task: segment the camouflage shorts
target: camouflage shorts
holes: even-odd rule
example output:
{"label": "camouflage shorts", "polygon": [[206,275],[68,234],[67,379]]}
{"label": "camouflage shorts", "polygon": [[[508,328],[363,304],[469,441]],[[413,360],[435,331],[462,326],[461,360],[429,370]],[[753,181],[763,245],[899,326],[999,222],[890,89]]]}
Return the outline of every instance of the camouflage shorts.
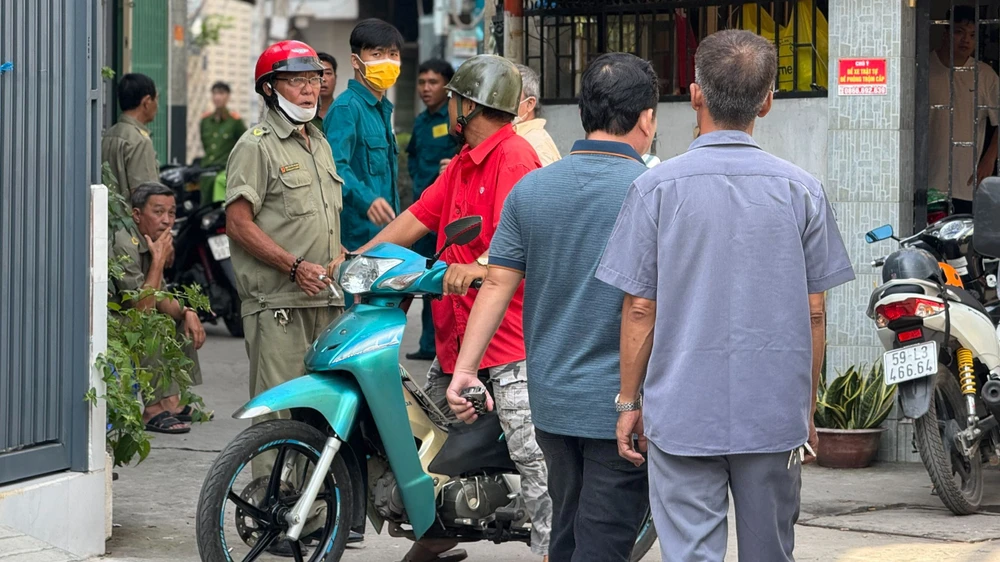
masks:
{"label": "camouflage shorts", "polygon": [[[552,515],[552,504],[547,489],[547,471],[542,451],[536,441],[528,397],[526,364],[524,360],[491,368],[480,373],[481,380],[492,384],[495,404],[506,438],[511,457],[521,474],[521,493],[532,523],[531,551],[540,556],[547,555]],[[458,423],[447,402],[446,391],[451,381],[451,376],[442,372],[439,363],[435,358],[428,374],[424,391],[451,421]]]}

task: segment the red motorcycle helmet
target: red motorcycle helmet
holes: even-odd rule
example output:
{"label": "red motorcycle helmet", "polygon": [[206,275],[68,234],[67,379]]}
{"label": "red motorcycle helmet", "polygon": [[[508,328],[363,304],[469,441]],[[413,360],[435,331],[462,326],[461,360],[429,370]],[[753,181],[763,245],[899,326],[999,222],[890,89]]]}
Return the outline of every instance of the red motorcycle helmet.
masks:
{"label": "red motorcycle helmet", "polygon": [[263,84],[276,72],[308,72],[312,71],[323,72],[324,68],[320,62],[316,51],[308,45],[302,42],[294,40],[285,40],[272,45],[263,52],[258,59],[255,70],[255,91],[261,95],[265,95],[262,89]]}

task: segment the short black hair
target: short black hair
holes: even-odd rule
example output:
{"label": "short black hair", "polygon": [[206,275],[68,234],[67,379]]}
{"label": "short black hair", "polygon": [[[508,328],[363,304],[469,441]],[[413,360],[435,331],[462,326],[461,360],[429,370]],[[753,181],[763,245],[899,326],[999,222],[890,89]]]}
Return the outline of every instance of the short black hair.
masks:
{"label": "short black hair", "polygon": [[226,82],[218,81],[211,86],[211,91],[221,91],[227,93],[227,94],[231,93],[231,88]]}
{"label": "short black hair", "polygon": [[583,127],[587,135],[598,130],[612,135],[623,136],[634,129],[642,112],[651,109],[655,112],[659,99],[659,85],[657,76],[650,63],[632,54],[616,52],[604,54],[596,58],[583,73],[579,105]]}
{"label": "short black hair", "polygon": [[354,28],[350,37],[351,53],[358,55],[365,49],[390,48],[402,49],[403,39],[401,33],[392,25],[378,18],[371,18],[360,21]]}
{"label": "short black hair", "polygon": [[155,84],[151,78],[143,74],[135,73],[131,73],[123,75],[118,86],[118,99],[121,111],[129,111],[138,107],[146,96],[156,99],[157,93]]}
{"label": "short black hair", "polygon": [[[975,24],[976,18],[976,7],[964,5],[954,7],[953,10],[954,24],[971,23]],[[950,9],[947,19],[950,21],[952,16]]]}
{"label": "short black hair", "polygon": [[774,88],[778,65],[777,51],[773,42],[751,32],[742,30],[726,30],[717,32],[705,38],[698,47],[695,57],[695,81],[702,90],[709,114],[718,125],[744,131],[754,122]]}
{"label": "short black hair", "polygon": [[131,206],[135,209],[144,209],[148,203],[149,199],[153,196],[164,196],[177,197],[172,189],[158,182],[145,182],[138,185],[132,193],[130,198]]}
{"label": "short black hair", "polygon": [[318,52],[317,55],[321,62],[326,62],[330,63],[333,71],[336,74],[338,68],[336,59],[331,55],[325,52]]}
{"label": "short black hair", "polygon": [[516,115],[507,112],[483,106],[480,106],[482,109],[481,115],[491,121],[504,124],[511,123]]}
{"label": "short black hair", "polygon": [[420,64],[418,71],[418,75],[428,72],[434,72],[442,76],[446,82],[450,81],[454,75],[455,71],[452,65],[447,61],[440,59],[431,59]]}

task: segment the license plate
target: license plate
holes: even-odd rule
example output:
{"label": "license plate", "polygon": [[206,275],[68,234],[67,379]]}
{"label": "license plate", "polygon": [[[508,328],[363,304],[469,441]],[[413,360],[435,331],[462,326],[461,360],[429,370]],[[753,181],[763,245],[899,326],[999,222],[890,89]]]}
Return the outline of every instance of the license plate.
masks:
{"label": "license plate", "polygon": [[907,381],[921,378],[936,374],[938,367],[937,343],[932,341],[886,352],[883,358],[883,362],[885,370],[885,384],[892,385]]}
{"label": "license plate", "polygon": [[208,242],[213,256],[216,261],[219,261],[230,258],[230,243],[228,237],[225,235],[219,235],[208,238]]}

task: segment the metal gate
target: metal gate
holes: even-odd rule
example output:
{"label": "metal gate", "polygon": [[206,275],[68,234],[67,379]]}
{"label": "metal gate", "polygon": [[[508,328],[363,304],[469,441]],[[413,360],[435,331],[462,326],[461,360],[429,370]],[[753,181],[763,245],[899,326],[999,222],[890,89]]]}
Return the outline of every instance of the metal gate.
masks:
{"label": "metal gate", "polygon": [[99,26],[99,2],[74,0],[0,0],[0,63],[11,62],[14,69],[0,74],[0,287],[0,484],[66,469],[86,470],[88,437],[88,405],[82,400],[89,384],[89,185],[98,182],[100,73],[94,36]]}
{"label": "metal gate", "polygon": [[916,17],[916,50],[917,66],[915,100],[915,179],[914,224],[917,229],[948,214],[973,212],[971,200],[980,179],[985,175],[996,175],[1000,159],[998,128],[1000,124],[1000,81],[997,72],[1000,67],[1000,4],[984,0],[971,7],[965,0],[920,0]]}

